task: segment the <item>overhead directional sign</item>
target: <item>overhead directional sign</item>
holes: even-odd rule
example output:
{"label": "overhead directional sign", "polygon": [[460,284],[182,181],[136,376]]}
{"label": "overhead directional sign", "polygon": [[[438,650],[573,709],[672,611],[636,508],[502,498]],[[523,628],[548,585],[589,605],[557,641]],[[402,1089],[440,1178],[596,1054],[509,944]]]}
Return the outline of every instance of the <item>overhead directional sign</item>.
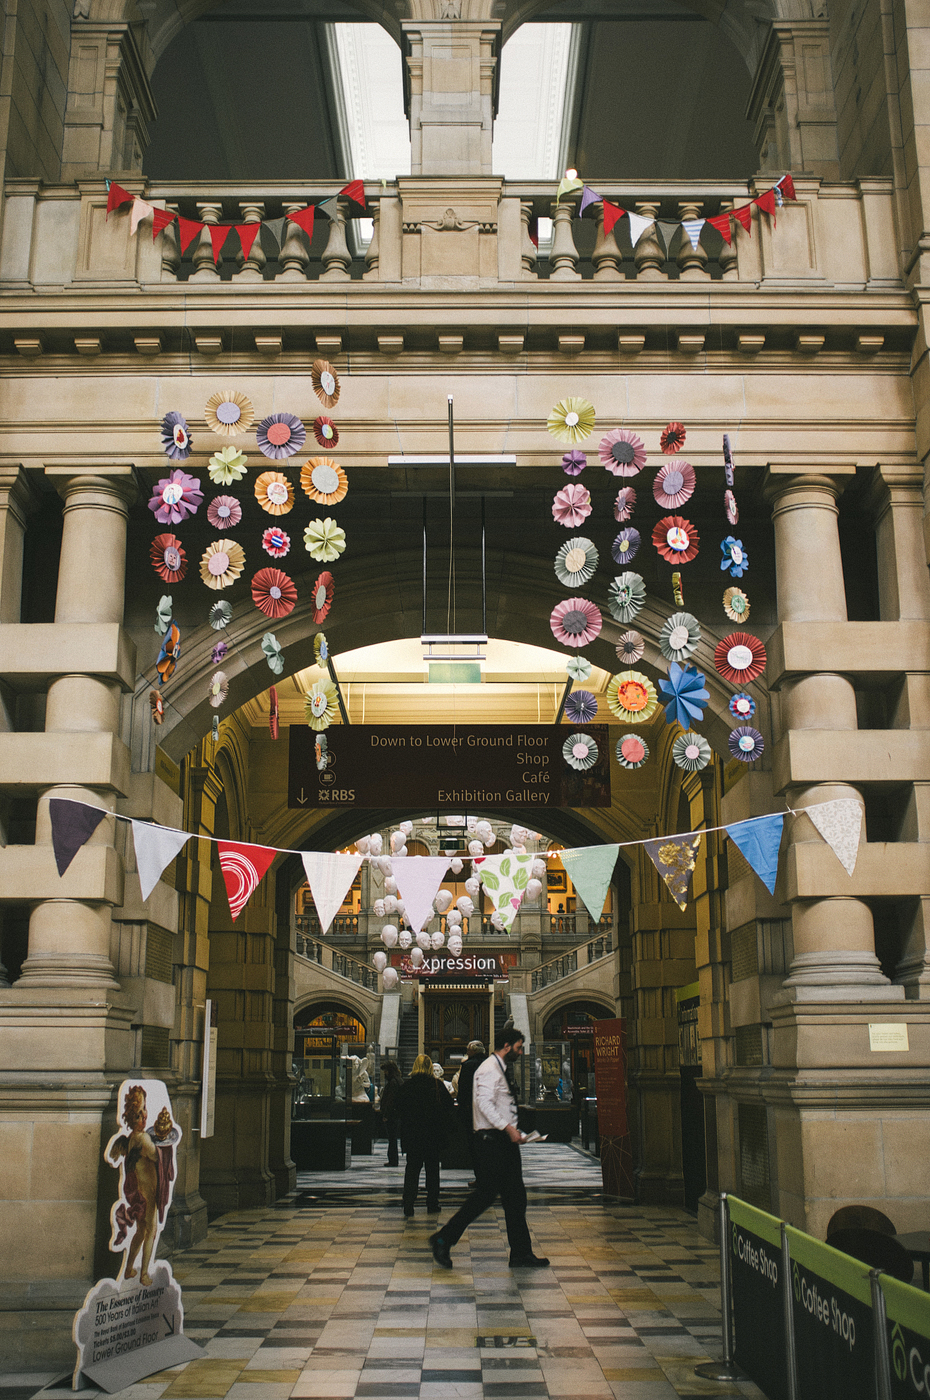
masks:
{"label": "overhead directional sign", "polygon": [[597,742],[598,756],[594,766],[581,772],[566,764],[562,748],[573,731],[566,725],[456,725],[339,726],[328,729],[325,767],[317,769],[314,731],[292,725],[289,732],[289,808],[392,808],[398,806],[468,811],[489,807],[520,808],[607,807],[611,801],[608,731],[604,725],[588,725],[584,732]]}

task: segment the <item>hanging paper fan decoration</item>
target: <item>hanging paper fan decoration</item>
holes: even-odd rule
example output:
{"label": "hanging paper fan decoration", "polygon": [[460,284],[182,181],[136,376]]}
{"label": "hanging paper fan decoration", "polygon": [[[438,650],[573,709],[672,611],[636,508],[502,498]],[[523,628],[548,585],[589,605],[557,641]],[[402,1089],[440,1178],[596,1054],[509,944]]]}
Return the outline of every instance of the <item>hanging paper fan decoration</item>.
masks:
{"label": "hanging paper fan decoration", "polygon": [[611,550],[613,558],[617,563],[624,564],[632,561],[639,549],[641,542],[640,534],[635,528],[629,527],[620,531],[615,538]]}
{"label": "hanging paper fan decoration", "polygon": [[577,527],[591,514],[592,504],[589,489],[579,484],[573,484],[559,490],[553,499],[552,512],[554,519],[565,527]]}
{"label": "hanging paper fan decoration", "polygon": [[215,603],[210,609],[209,618],[210,627],[216,630],[224,630],[232,619],[233,613],[232,606],[224,600]]}
{"label": "hanging paper fan decoration", "polygon": [[720,566],[722,570],[729,570],[730,576],[734,578],[740,578],[748,570],[749,564],[748,556],[743,547],[742,541],[736,539],[732,536],[728,536],[721,543],[721,549],[723,557]]}
{"label": "hanging paper fan decoration", "polygon": [[739,726],[731,731],[728,740],[730,752],[733,757],[747,763],[755,762],[764,753],[764,742],[761,734],[756,729],[746,726]]}
{"label": "hanging paper fan decoration", "polygon": [[738,524],[739,514],[737,503],[733,492],[728,489],[724,494],[725,513],[728,523],[734,526]]}
{"label": "hanging paper fan decoration", "polygon": [[334,519],[328,517],[311,521],[304,531],[304,544],[311,557],[320,562],[334,562],[346,548],[345,532],[339,527]]}
{"label": "hanging paper fan decoration", "polygon": [[164,721],[164,702],[162,696],[154,690],[149,693],[149,701],[151,709],[153,722],[157,725],[162,725]]}
{"label": "hanging paper fan decoration", "polygon": [[319,625],[324,621],[330,610],[334,597],[334,581],[332,575],[327,571],[322,571],[318,577],[313,587],[312,600],[314,624]]}
{"label": "hanging paper fan decoration", "polygon": [[655,688],[646,675],[634,670],[630,670],[614,675],[608,685],[607,692],[607,703],[613,714],[623,722],[630,723],[650,719],[658,706],[658,697]]}
{"label": "hanging paper fan decoration", "polygon": [[274,674],[281,675],[286,667],[282,650],[274,634],[270,631],[263,634],[261,646],[269,667]]}
{"label": "hanging paper fan decoration", "polygon": [[692,667],[683,668],[675,661],[670,664],[668,679],[659,679],[658,688],[667,699],[664,703],[667,724],[679,723],[683,729],[693,722],[701,722],[704,710],[709,700],[709,693],[705,686],[705,676]]}
{"label": "hanging paper fan decoration", "polygon": [[603,620],[600,610],[596,605],[580,597],[565,600],[556,605],[550,616],[550,626],[554,636],[563,645],[579,649],[595,639],[601,631]]}
{"label": "hanging paper fan decoration", "polygon": [[680,662],[691,656],[699,644],[701,635],[698,621],[691,613],[679,612],[670,616],[664,624],[659,637],[659,645],[663,656],[669,661]]}
{"label": "hanging paper fan decoration", "polygon": [[289,535],[282,529],[278,527],[270,527],[263,532],[262,539],[262,545],[265,552],[272,558],[284,558],[290,550],[291,542]]}
{"label": "hanging paper fan decoration", "polygon": [[207,508],[207,519],[215,529],[222,530],[233,528],[241,522],[242,514],[241,506],[236,498],[230,496],[223,495],[213,498]]}
{"label": "hanging paper fan decoration", "polygon": [[169,477],[159,480],[155,486],[148,507],[154,514],[159,523],[176,525],[196,513],[203,500],[203,495],[199,480],[180,469],[171,470]]}
{"label": "hanging paper fan decoration", "polygon": [[565,742],[562,749],[563,757],[570,768],[583,772],[596,764],[599,752],[596,741],[589,735],[581,732],[571,735]]}
{"label": "hanging paper fan decoration", "polygon": [[172,618],[164,636],[156,663],[156,668],[159,686],[170,680],[176,669],[180,654],[180,630],[176,621]]}
{"label": "hanging paper fan decoration", "polygon": [[686,438],[686,430],[680,422],[670,422],[660,435],[660,448],[663,454],[670,455],[677,453],[683,448]]}
{"label": "hanging paper fan decoration", "polygon": [[653,485],[653,494],[660,507],[667,510],[675,510],[687,502],[693,494],[696,484],[696,476],[693,468],[687,461],[663,464],[656,475]]}
{"label": "hanging paper fan decoration", "polygon": [[596,416],[594,406],[584,398],[576,397],[569,397],[557,403],[550,412],[547,422],[548,431],[560,441],[573,445],[584,441],[593,430]]}
{"label": "hanging paper fan decoration", "polygon": [[204,409],[204,414],[208,427],[216,434],[228,437],[247,432],[254,421],[254,408],[247,396],[237,391],[228,390],[216,393],[209,398]]}
{"label": "hanging paper fan decoration", "polygon": [[300,419],[289,413],[284,412],[270,415],[261,421],[256,430],[257,445],[264,456],[276,460],[283,460],[295,454],[303,447],[306,440],[306,432]]}
{"label": "hanging paper fan decoration", "polygon": [[590,662],[584,657],[580,656],[570,656],[566,658],[565,670],[568,676],[574,680],[585,680],[591,675],[592,667]]}
{"label": "hanging paper fan decoration", "polygon": [[711,761],[712,753],[709,743],[700,735],[689,731],[675,739],[673,746],[672,755],[675,763],[684,770],[690,772],[702,770]]}
{"label": "hanging paper fan decoration", "polygon": [[162,595],[156,609],[156,618],[154,629],[157,635],[163,636],[167,630],[173,615],[173,601],[171,595]]}
{"label": "hanging paper fan decoration", "polygon": [[564,713],[569,722],[576,725],[592,723],[596,719],[598,707],[596,695],[586,690],[578,690],[570,694],[566,700]]}
{"label": "hanging paper fan decoration", "polygon": [[314,640],[314,654],[317,665],[325,666],[329,658],[329,649],[327,640],[325,634],[321,632],[315,635]]}
{"label": "hanging paper fan decoration", "polygon": [[746,693],[737,693],[731,697],[728,707],[731,714],[739,720],[744,721],[752,718],[756,709],[755,701]]}
{"label": "hanging paper fan decoration", "polygon": [[647,459],[644,442],[635,434],[623,429],[616,429],[607,433],[600,441],[598,451],[600,461],[609,472],[619,477],[631,477],[639,472],[645,464]]}
{"label": "hanging paper fan decoration", "polygon": [[214,709],[218,709],[228,696],[228,679],[222,671],[218,671],[212,676],[209,686],[209,703]]}
{"label": "hanging paper fan decoration", "polygon": [[274,619],[286,616],[292,612],[297,602],[297,590],[291,579],[280,570],[270,567],[266,567],[257,572],[253,577],[251,585],[252,597],[257,608],[267,616]]}
{"label": "hanging paper fan decoration", "polygon": [[215,715],[212,720],[211,731],[211,738],[213,743],[216,744],[219,740],[219,717]]}
{"label": "hanging paper fan decoration", "polygon": [[316,395],[326,408],[334,407],[340,396],[340,384],[337,373],[331,364],[325,360],[316,360],[311,367],[311,384]]}
{"label": "hanging paper fan decoration", "polygon": [[336,689],[331,681],[325,679],[314,683],[307,694],[305,708],[307,722],[311,728],[317,731],[324,731],[333,721],[337,715]]}
{"label": "hanging paper fan decoration", "polygon": [[617,759],[621,766],[628,769],[638,769],[645,763],[649,756],[649,748],[643,739],[638,734],[628,734],[618,740],[615,751]]}
{"label": "hanging paper fan decoration", "polygon": [[228,647],[225,642],[221,641],[214,646],[211,652],[211,663],[218,666],[223,660],[228,652]]}
{"label": "hanging paper fan decoration", "polygon": [[675,603],[678,607],[683,607],[684,603],[683,590],[681,582],[681,576],[679,572],[673,572],[672,577],[673,598]]}
{"label": "hanging paper fan decoration", "polygon": [[726,616],[733,622],[746,622],[750,614],[750,603],[748,597],[743,590],[737,587],[728,587],[723,596],[723,605]]}
{"label": "hanging paper fan decoration", "polygon": [[192,449],[192,442],[189,428],[183,416],[178,412],[172,411],[167,413],[161,424],[161,433],[163,448],[169,458],[176,461],[186,460],[190,456]]}
{"label": "hanging paper fan decoration", "polygon": [[572,449],[563,455],[562,461],[562,465],[564,473],[569,476],[577,476],[584,470],[587,465],[587,459],[586,455],[583,451],[576,449]]}
{"label": "hanging paper fan decoration", "polygon": [[338,429],[331,419],[321,415],[314,420],[312,428],[315,439],[320,446],[334,448],[338,445],[339,437]]}
{"label": "hanging paper fan decoration", "polygon": [[715,666],[720,675],[726,680],[735,684],[747,684],[761,675],[765,668],[767,660],[765,648],[759,639],[752,635],[741,632],[735,632],[724,638],[715,649]]}
{"label": "hanging paper fan decoration", "polygon": [[269,689],[269,729],[272,740],[278,740],[279,736],[279,707],[278,694],[275,686],[273,684]]}
{"label": "hanging paper fan decoration", "polygon": [[183,580],[187,569],[187,558],[180,541],[172,533],[158,535],[153,539],[150,549],[151,562],[157,574],[166,582],[175,583]]}
{"label": "hanging paper fan decoration", "polygon": [[644,639],[636,630],[630,630],[621,635],[616,645],[616,653],[620,661],[628,667],[633,665],[640,660],[644,652]]}
{"label": "hanging paper fan decoration", "polygon": [[207,548],[201,560],[200,567],[201,578],[208,587],[215,590],[221,590],[233,584],[242,572],[245,564],[245,555],[240,545],[233,540],[215,540]]}
{"label": "hanging paper fan decoration", "polygon": [[254,492],[256,498],[263,509],[273,515],[282,515],[290,512],[294,504],[294,491],[289,481],[281,472],[269,471],[260,475],[255,482]]}
{"label": "hanging paper fan decoration", "polygon": [[621,523],[629,520],[636,503],[636,491],[631,487],[622,487],[617,495],[614,508],[615,519]]}
{"label": "hanging paper fan decoration", "polygon": [[232,485],[242,479],[246,472],[247,464],[247,459],[246,455],[230,444],[213,454],[208,463],[208,472],[211,480],[218,485]]}
{"label": "hanging paper fan decoration", "polygon": [[328,764],[329,759],[328,750],[328,743],[325,734],[319,734],[315,742],[315,764],[318,771],[324,771]]}
{"label": "hanging paper fan decoration", "polygon": [[348,490],[348,482],[345,472],[334,462],[328,458],[313,458],[302,468],[300,481],[302,487],[310,499],[318,505],[332,506],[344,499]]}
{"label": "hanging paper fan decoration", "polygon": [[697,556],[699,544],[699,534],[692,523],[676,515],[669,515],[660,520],[653,530],[652,541],[662,558],[675,565],[689,562]]}
{"label": "hanging paper fan decoration", "polygon": [[560,548],[556,556],[554,568],[557,578],[565,587],[578,587],[590,580],[596,571],[599,560],[599,554],[592,541],[584,537],[577,536],[568,540]]}
{"label": "hanging paper fan decoration", "polygon": [[641,610],[646,600],[646,588],[642,576],[634,572],[626,572],[614,578],[608,588],[608,603],[612,617],[622,623],[630,623]]}

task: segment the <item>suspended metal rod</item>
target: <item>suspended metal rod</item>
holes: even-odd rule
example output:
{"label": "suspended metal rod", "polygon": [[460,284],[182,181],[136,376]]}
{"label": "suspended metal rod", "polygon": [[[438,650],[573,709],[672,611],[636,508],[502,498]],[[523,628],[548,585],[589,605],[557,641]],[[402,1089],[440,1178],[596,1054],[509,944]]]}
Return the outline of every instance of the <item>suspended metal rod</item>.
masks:
{"label": "suspended metal rod", "polygon": [[425,635],[427,628],[427,505],[425,494],[422,501],[422,533],[423,547],[422,570],[422,624],[421,633]]}
{"label": "suspended metal rod", "polygon": [[339,680],[334,665],[332,657],[327,657],[327,666],[330,677],[335,687],[337,696],[337,700],[343,724],[349,726],[350,721],[345,703],[343,697]]}
{"label": "suspended metal rod", "polygon": [[481,500],[481,576],[482,598],[482,633],[487,636],[487,590],[486,567],[486,524],[485,499],[482,495]]}
{"label": "suspended metal rod", "polygon": [[562,720],[567,699],[572,687],[573,682],[570,676],[566,682],[563,691],[557,714],[554,723],[559,725]]}

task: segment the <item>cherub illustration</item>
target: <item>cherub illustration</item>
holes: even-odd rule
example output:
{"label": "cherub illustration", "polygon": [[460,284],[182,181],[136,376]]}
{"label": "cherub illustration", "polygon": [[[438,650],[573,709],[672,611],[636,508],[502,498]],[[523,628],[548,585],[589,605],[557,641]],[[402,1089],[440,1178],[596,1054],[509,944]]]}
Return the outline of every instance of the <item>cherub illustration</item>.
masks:
{"label": "cherub illustration", "polygon": [[[181,1136],[167,1105],[161,1109],[150,1132],[146,1129],[148,1112],[146,1088],[144,1084],[123,1085],[121,1118],[129,1132],[113,1137],[105,1150],[106,1160],[113,1166],[122,1166],[120,1199],[112,1212],[113,1235],[111,1249],[126,1251],[121,1278],[131,1279],[139,1275],[142,1285],[150,1285],[152,1258],[171,1198],[175,1173],[175,1145]],[[137,1265],[141,1249],[141,1275]]]}

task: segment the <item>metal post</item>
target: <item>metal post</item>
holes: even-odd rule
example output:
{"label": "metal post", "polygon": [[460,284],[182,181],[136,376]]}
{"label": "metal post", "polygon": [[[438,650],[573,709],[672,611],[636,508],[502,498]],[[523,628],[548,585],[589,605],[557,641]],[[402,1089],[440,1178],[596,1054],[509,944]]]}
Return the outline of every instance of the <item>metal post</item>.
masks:
{"label": "metal post", "polygon": [[487,636],[487,589],[486,566],[486,524],[485,497],[481,496],[481,575],[482,597],[482,634]]}
{"label": "metal post", "polygon": [[789,1400],[798,1400],[799,1388],[791,1281],[791,1262],[789,1241],[785,1224],[781,1223],[781,1252],[784,1281],[783,1298],[785,1351]]}
{"label": "metal post", "polygon": [[422,510],[423,520],[422,527],[423,549],[422,572],[422,634],[425,635],[427,631],[427,499],[424,494],[422,502]]}
{"label": "metal post", "polygon": [[892,1400],[891,1366],[888,1344],[886,1311],[884,1295],[880,1282],[880,1270],[869,1270],[872,1303],[876,1374],[876,1394],[879,1400]]}
{"label": "metal post", "polygon": [[336,689],[337,699],[341,717],[344,725],[349,725],[350,721],[343,697],[339,680],[333,662],[331,655],[327,660],[327,666],[330,677]]}
{"label": "metal post", "polygon": [[571,677],[569,677],[564,687],[559,706],[554,722],[557,726],[562,720],[567,699],[572,687],[573,682]]}
{"label": "metal post", "polygon": [[729,1218],[726,1192],[719,1196],[719,1216],[722,1336],[723,1356],[721,1360],[700,1364],[694,1368],[695,1374],[705,1379],[720,1381],[735,1381],[744,1377],[733,1361],[733,1349],[730,1264],[729,1259]]}

